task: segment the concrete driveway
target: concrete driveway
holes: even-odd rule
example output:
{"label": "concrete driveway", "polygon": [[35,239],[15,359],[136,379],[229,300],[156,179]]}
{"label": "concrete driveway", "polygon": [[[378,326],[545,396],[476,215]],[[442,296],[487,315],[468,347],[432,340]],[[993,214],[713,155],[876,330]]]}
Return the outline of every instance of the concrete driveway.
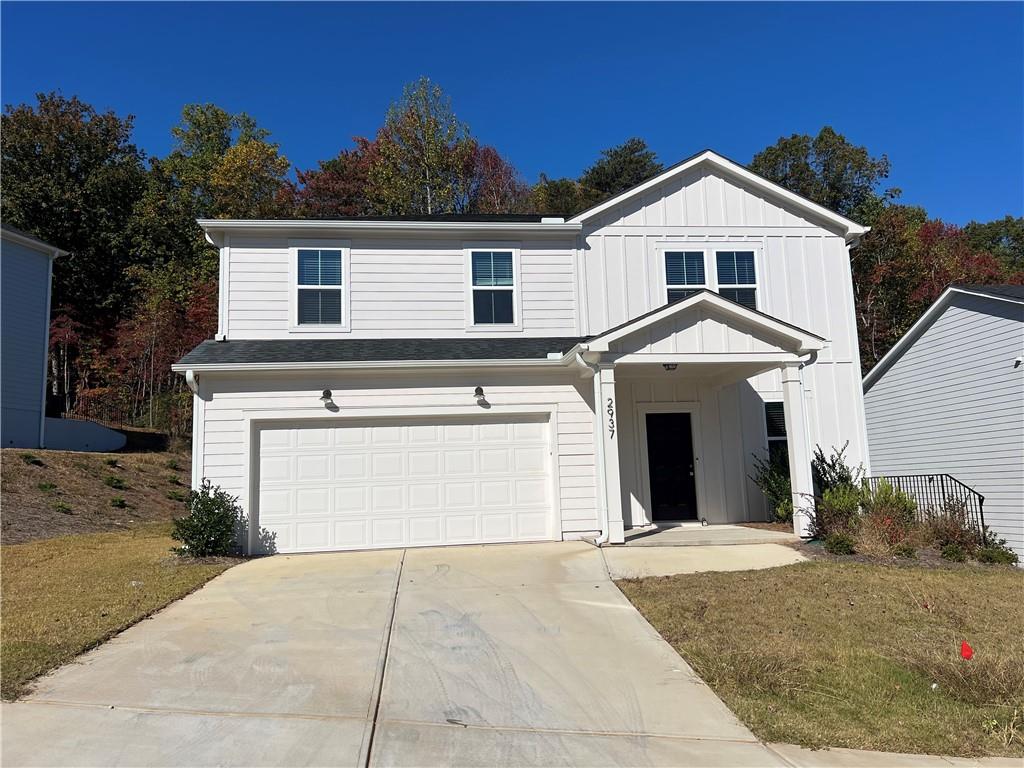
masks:
{"label": "concrete driveway", "polygon": [[601,551],[580,542],[271,557],[235,567],[197,592],[40,681],[31,697],[3,707],[2,753],[3,765],[337,765],[341,766],[508,765],[785,765],[751,735],[634,609],[609,580]]}

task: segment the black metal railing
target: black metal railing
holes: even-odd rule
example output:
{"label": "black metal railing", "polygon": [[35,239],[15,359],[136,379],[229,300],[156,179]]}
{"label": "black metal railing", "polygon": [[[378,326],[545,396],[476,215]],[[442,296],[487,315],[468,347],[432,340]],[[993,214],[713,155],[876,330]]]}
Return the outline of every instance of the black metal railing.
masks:
{"label": "black metal railing", "polygon": [[865,478],[864,482],[873,491],[877,490],[879,483],[885,481],[895,488],[910,496],[915,502],[917,507],[917,517],[920,522],[927,522],[936,518],[958,516],[977,531],[980,539],[984,540],[985,525],[983,508],[984,496],[948,474],[929,474],[925,475],[890,475]]}

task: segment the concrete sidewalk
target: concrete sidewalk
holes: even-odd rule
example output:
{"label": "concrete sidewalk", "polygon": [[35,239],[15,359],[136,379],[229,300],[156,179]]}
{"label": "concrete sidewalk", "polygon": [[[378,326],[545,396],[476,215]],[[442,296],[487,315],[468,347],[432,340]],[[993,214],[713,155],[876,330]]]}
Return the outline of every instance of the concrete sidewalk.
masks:
{"label": "concrete sidewalk", "polygon": [[775,544],[737,544],[721,546],[602,547],[601,551],[605,558],[611,578],[638,578],[700,572],[753,570],[777,567],[805,561],[805,557],[791,547]]}

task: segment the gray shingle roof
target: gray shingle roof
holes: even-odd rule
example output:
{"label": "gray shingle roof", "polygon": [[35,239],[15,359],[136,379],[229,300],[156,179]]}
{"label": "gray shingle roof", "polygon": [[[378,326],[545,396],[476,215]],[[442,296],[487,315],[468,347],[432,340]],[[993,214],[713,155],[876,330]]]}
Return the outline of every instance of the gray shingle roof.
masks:
{"label": "gray shingle roof", "polygon": [[389,339],[308,339],[204,341],[180,360],[178,366],[277,363],[379,362],[386,361],[522,360],[545,360],[550,352],[564,353],[583,339],[576,337],[517,338]]}
{"label": "gray shingle roof", "polygon": [[1024,300],[1024,285],[992,285],[970,284],[958,284],[951,287],[994,296]]}

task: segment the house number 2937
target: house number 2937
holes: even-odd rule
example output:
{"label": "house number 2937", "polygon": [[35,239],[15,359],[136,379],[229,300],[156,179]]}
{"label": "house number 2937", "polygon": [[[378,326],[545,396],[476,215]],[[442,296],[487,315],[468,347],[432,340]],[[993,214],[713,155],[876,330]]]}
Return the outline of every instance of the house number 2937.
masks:
{"label": "house number 2937", "polygon": [[607,427],[608,425],[609,435],[610,439],[614,438],[616,428],[615,421],[615,407],[613,398],[608,398],[607,401],[606,412],[608,416]]}

